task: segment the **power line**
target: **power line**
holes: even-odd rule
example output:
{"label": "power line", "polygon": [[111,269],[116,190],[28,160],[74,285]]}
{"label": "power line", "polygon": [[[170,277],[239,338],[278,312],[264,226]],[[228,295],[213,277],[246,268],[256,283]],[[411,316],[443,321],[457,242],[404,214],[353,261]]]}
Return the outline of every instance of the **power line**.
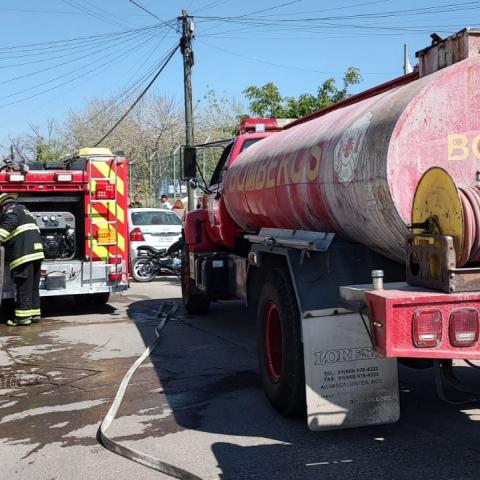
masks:
{"label": "power line", "polygon": [[[111,17],[118,18],[118,15],[115,15],[99,6],[95,4],[88,0],[83,0],[86,4],[90,5],[91,8],[96,10],[108,16],[106,17]],[[120,19],[119,20],[123,23],[125,23],[131,25],[132,25],[136,26],[130,22]]]}
{"label": "power line", "polygon": [[110,19],[93,11],[87,7],[78,4],[73,0],[60,0],[64,3],[70,6],[75,9],[79,10],[96,19],[110,24],[114,26],[120,26],[124,27],[124,25],[120,24],[118,21]]}
{"label": "power line", "polygon": [[[362,18],[384,18],[392,16],[399,17],[406,16],[445,13],[454,11],[475,10],[480,6],[480,1],[472,1],[462,3],[438,5],[433,7],[428,7],[380,12],[362,13],[349,15],[320,17],[291,18],[292,14],[283,14],[282,16],[288,15],[289,18],[272,18],[275,16],[267,16],[255,18],[245,18],[245,15],[224,17],[217,16],[203,17],[197,17],[198,21],[202,19],[214,20],[228,22],[236,22],[250,24],[259,24],[276,25],[284,23],[289,24],[317,21],[348,20]],[[300,12],[295,14],[305,14]]]}
{"label": "power line", "polygon": [[[12,68],[40,63],[50,62],[54,60],[70,56],[70,55],[92,50],[92,48],[96,48],[100,46],[108,45],[109,43],[118,42],[119,39],[132,36],[142,36],[149,31],[147,29],[143,32],[137,32],[115,37],[109,38],[103,41],[93,40],[80,43],[77,45],[71,45],[64,48],[60,48],[52,51],[46,51],[21,55],[6,56],[0,57],[0,60],[8,60],[26,57],[46,57],[35,60],[26,61],[19,63],[4,65],[0,65],[0,69]],[[157,33],[160,33],[166,27],[160,27]],[[47,57],[46,58],[47,55],[52,55]]]}
{"label": "power line", "polygon": [[[144,81],[154,74],[157,69],[161,66],[167,55],[167,53],[160,61],[150,66],[145,73],[138,75],[134,75],[129,79],[130,85],[128,85],[122,90],[115,97],[110,100],[110,105],[106,109],[99,112],[88,119],[90,126],[90,130],[96,130],[102,123],[102,119],[94,124],[91,124],[100,117],[107,115],[108,117],[108,113],[119,107],[135,94],[136,91],[140,88]],[[143,60],[142,65],[138,68],[143,68],[150,59],[160,44],[165,39],[164,35],[160,40]],[[117,101],[123,97],[123,98],[117,105]]]}
{"label": "power line", "polygon": [[132,3],[155,18],[157,19],[165,25],[166,25],[175,31],[175,29],[173,26],[166,22],[155,14],[144,7],[140,4],[133,0],[128,0]]}
{"label": "power line", "polygon": [[118,126],[122,122],[138,103],[141,99],[147,92],[162,72],[173,56],[180,47],[179,43],[171,52],[161,67],[149,83],[133,103],[114,125],[112,127],[94,146],[96,147],[104,141]]}
{"label": "power line", "polygon": [[[196,39],[201,43],[234,56],[240,57],[252,61],[259,63],[273,66],[286,69],[293,70],[324,74],[331,75],[343,74],[344,72],[323,71],[319,70],[299,67],[294,67],[290,65],[279,64],[264,60],[252,57],[236,52],[231,51],[218,46],[212,45],[202,40]],[[362,74],[373,75],[384,75],[395,74],[395,72],[362,72]]]}
{"label": "power line", "polygon": [[224,5],[227,3],[231,2],[233,0],[216,0],[198,9],[194,10],[193,14],[199,13],[206,10],[213,8],[217,8],[222,5]]}
{"label": "power line", "polygon": [[[90,69],[78,75],[74,78],[70,79],[34,94],[5,104],[0,105],[0,108],[2,108],[16,104],[39,96],[68,84],[93,72],[98,70],[97,66]],[[94,62],[94,64],[102,62],[102,67],[110,64],[144,45],[144,44],[151,39],[147,39],[147,40],[138,44],[127,50],[122,51],[119,55],[112,57],[107,61],[100,59]],[[53,81],[50,80],[16,93],[9,95],[0,98],[9,98],[29,91],[51,82]],[[82,66],[58,77],[56,79],[70,75],[84,68],[84,66]]]}
{"label": "power line", "polygon": [[[92,50],[91,48],[87,49],[88,53],[87,54],[78,56],[69,60],[54,64],[40,69],[35,71],[26,73],[21,75],[4,80],[0,81],[0,85],[8,83],[35,75],[64,66],[77,61],[82,60],[118,46],[132,41],[132,39],[124,39],[122,40],[107,46],[103,46],[102,48]],[[147,35],[152,39],[156,34],[148,33],[144,33],[140,35],[144,37]]]}
{"label": "power line", "polygon": [[[57,45],[74,43],[80,41],[123,35],[132,32],[138,32],[158,27],[158,25],[149,25],[151,26],[141,27],[133,29],[116,32],[85,36],[81,37],[75,37],[70,39],[58,40],[47,42],[42,42],[29,44],[25,44],[19,45],[0,48],[0,52],[13,50],[23,52],[23,49],[32,50],[40,50],[44,49],[53,48]],[[31,47],[33,48],[26,48]]]}
{"label": "power line", "polygon": [[[81,79],[87,74],[92,72],[90,71],[85,74],[78,77],[68,82],[72,86],[69,88],[68,95],[71,95],[71,91],[72,92],[81,85],[85,83]],[[29,114],[37,111],[53,101],[57,100],[62,100],[64,97],[64,95],[59,96],[57,95],[38,106],[33,108],[29,108],[28,113]],[[104,71],[110,68],[110,62],[106,62],[101,66],[93,70],[94,74],[94,78],[98,78]],[[161,62],[159,62],[151,68],[149,70],[145,76],[141,80],[142,84],[145,78],[147,78],[156,71]],[[135,89],[128,97],[128,98],[134,94],[137,89],[136,87]],[[127,96],[119,105],[127,100]],[[119,98],[123,95],[121,93],[117,98]],[[130,87],[135,87],[135,84]],[[97,119],[97,116],[93,117]],[[55,88],[49,89],[54,90]]]}

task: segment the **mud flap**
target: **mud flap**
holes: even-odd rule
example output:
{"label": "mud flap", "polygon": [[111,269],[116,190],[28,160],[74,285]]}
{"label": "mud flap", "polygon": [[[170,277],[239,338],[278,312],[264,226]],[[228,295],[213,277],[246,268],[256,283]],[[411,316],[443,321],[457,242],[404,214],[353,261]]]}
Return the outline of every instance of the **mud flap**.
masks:
{"label": "mud flap", "polygon": [[399,419],[400,413],[397,359],[384,359],[372,349],[370,338],[359,314],[345,310],[335,311],[331,309],[326,311],[317,311],[314,316],[306,314],[302,320],[303,334],[308,425],[311,430],[325,430],[393,423]]}

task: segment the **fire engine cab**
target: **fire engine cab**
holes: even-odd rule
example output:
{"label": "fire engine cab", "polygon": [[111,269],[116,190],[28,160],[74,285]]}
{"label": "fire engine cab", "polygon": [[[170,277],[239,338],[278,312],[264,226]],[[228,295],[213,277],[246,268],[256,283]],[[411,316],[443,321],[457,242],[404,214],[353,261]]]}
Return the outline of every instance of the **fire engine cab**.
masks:
{"label": "fire engine cab", "polygon": [[[12,192],[18,194],[18,202],[26,206],[33,215],[40,230],[44,245],[45,259],[42,263],[40,290],[41,296],[76,295],[79,301],[91,300],[96,303],[107,303],[110,293],[125,290],[128,286],[127,266],[128,234],[126,214],[128,202],[127,187],[127,162],[123,155],[115,155],[107,148],[82,148],[75,154],[65,158],[59,163],[33,166],[15,163],[9,158],[0,162],[0,192]],[[3,292],[0,278],[1,299],[14,298],[14,285],[10,278],[8,265],[4,265]]]}

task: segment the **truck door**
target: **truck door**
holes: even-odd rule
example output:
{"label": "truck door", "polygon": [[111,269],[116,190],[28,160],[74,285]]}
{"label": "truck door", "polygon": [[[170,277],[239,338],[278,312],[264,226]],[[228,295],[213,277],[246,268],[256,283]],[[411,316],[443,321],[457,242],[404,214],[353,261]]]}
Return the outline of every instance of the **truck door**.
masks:
{"label": "truck door", "polygon": [[209,188],[212,193],[206,196],[207,201],[207,207],[212,238],[212,240],[222,242],[222,231],[221,227],[224,215],[222,211],[226,208],[223,204],[222,194],[223,192],[223,179],[229,163],[229,159],[234,142],[230,142],[224,149],[222,153],[212,176],[209,183]]}

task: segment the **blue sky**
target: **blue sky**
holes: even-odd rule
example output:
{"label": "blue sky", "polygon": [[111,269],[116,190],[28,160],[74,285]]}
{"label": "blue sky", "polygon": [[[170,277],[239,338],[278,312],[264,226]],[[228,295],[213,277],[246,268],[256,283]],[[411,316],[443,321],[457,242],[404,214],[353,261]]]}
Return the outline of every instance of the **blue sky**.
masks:
{"label": "blue sky", "polygon": [[[165,54],[179,41],[174,21],[184,7],[196,19],[194,48],[193,95],[200,100],[210,87],[219,94],[243,100],[242,91],[248,86],[275,82],[283,95],[298,95],[305,92],[315,92],[317,86],[328,77],[340,79],[348,66],[359,67],[365,81],[353,91],[363,90],[402,74],[403,44],[408,43],[412,65],[415,51],[430,44],[429,34],[435,31],[444,37],[466,26],[480,26],[480,2],[460,0],[339,0],[332,2],[309,0],[137,0],[158,19],[126,0],[27,0],[0,0],[1,29],[0,36],[0,141],[10,135],[15,136],[29,131],[29,124],[44,126],[47,119],[61,119],[67,110],[81,108],[88,98],[118,94],[120,89],[137,85],[138,90],[132,90],[131,101]],[[157,92],[183,101],[181,53],[177,53],[160,76],[154,87]]]}

